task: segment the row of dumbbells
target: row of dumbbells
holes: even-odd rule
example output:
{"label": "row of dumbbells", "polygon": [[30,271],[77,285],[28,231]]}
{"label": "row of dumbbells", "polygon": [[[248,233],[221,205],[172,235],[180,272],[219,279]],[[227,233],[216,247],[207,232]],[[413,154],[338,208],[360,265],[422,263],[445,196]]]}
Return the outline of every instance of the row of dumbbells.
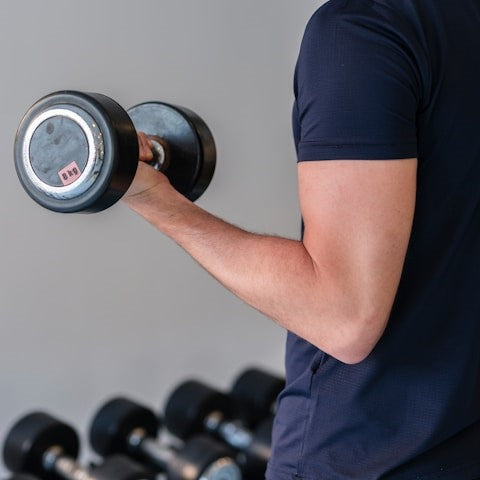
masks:
{"label": "row of dumbbells", "polygon": [[[33,412],[19,419],[7,434],[3,450],[4,465],[15,475],[10,480],[146,480],[160,477],[170,480],[262,480],[270,456],[271,434],[276,399],[284,385],[284,379],[258,368],[251,368],[242,372],[235,380],[229,392],[223,392],[197,380],[185,381],[176,388],[167,399],[163,415],[127,397],[112,398],[99,408],[90,425],[89,436],[91,447],[103,459],[102,463],[83,467],[77,461],[80,448],[79,436],[71,426],[45,412]],[[165,428],[171,438],[167,444],[158,439]]]}

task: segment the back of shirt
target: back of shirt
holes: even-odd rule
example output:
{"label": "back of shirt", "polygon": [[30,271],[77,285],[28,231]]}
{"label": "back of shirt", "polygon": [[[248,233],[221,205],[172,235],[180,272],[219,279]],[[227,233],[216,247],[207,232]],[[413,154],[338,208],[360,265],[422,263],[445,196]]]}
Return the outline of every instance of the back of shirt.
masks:
{"label": "back of shirt", "polygon": [[435,479],[472,480],[480,475],[480,0],[330,0],[315,13],[307,27],[298,62],[295,81],[296,97],[293,120],[299,162],[337,159],[380,160],[418,157],[417,201],[413,228],[399,289],[384,336],[367,359],[356,365],[345,365],[292,334],[288,335],[286,359],[287,385],[279,400],[273,438],[273,455],[266,478],[273,480],[369,479]]}

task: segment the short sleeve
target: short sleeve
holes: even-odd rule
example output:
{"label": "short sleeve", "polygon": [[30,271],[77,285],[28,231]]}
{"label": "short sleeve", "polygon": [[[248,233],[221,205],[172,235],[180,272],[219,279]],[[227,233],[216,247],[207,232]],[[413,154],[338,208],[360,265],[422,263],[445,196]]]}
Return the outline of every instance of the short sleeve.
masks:
{"label": "short sleeve", "polygon": [[383,4],[370,0],[331,0],[316,12],[310,21],[305,32],[295,74],[295,89],[296,99],[294,111],[298,121],[297,138],[298,161],[338,159],[380,159],[413,158],[417,156],[417,138],[416,119],[422,95],[422,81],[415,55],[415,34],[407,19],[402,17]]}

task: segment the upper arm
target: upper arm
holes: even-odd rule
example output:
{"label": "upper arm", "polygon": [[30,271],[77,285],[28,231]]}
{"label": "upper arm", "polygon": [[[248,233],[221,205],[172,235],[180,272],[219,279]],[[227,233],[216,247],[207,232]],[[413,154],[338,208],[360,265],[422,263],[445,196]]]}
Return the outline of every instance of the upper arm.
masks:
{"label": "upper arm", "polygon": [[371,350],[382,334],[397,291],[411,231],[415,207],[417,160],[418,156],[416,119],[425,97],[426,76],[420,66],[420,51],[413,25],[390,6],[375,2],[338,1],[332,0],[319,9],[312,18],[306,30],[297,66],[295,79],[296,99],[294,113],[301,206],[305,225],[304,242],[329,297],[334,288],[339,316],[352,318],[354,332],[351,349],[343,358],[361,358]]}
{"label": "upper arm", "polygon": [[323,162],[303,162],[298,165],[300,201],[305,225],[304,244],[314,263],[322,288],[335,291],[335,302],[339,317],[352,321],[353,340],[356,345],[351,345],[353,358],[363,358],[369,353],[381,336],[385,328],[398,286],[409,241],[414,214],[416,191],[416,159],[378,161],[354,161],[342,160]]}

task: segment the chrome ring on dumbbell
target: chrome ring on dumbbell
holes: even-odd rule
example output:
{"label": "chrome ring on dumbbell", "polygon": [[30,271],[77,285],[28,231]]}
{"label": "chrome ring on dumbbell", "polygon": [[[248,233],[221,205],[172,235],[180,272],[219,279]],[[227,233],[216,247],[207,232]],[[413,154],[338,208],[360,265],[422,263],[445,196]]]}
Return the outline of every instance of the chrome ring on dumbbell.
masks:
{"label": "chrome ring on dumbbell", "polygon": [[[104,153],[103,136],[94,119],[86,112],[72,106],[59,106],[59,108],[53,108],[42,113],[32,120],[25,133],[22,148],[23,166],[29,179],[37,189],[54,198],[63,199],[69,199],[77,197],[82,194],[91,187],[101,168],[103,161]],[[42,175],[41,164],[35,169],[35,160],[31,155],[31,143],[40,142],[41,132],[44,126],[48,137],[53,135],[55,131],[54,122],[59,121],[64,123],[65,119],[69,120],[72,124],[77,126],[84,135],[88,152],[84,167],[79,166],[79,159],[73,159],[71,163],[56,171],[58,178],[51,179],[49,184],[45,179],[46,175]],[[51,141],[60,143],[61,136]],[[77,137],[81,144],[83,139]]]}

